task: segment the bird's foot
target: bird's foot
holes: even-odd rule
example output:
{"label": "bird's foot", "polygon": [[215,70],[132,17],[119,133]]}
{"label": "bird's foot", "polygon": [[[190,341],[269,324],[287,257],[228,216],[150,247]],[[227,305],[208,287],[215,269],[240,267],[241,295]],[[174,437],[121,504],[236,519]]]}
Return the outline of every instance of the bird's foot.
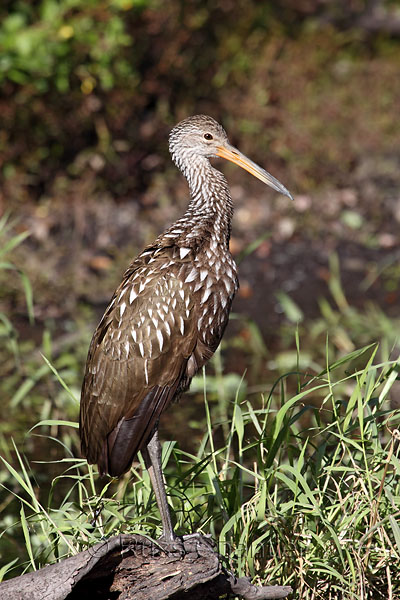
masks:
{"label": "bird's foot", "polygon": [[163,551],[168,554],[179,554],[183,557],[185,553],[183,538],[175,535],[176,534],[171,535],[167,535],[164,533],[156,540],[156,544],[160,546]]}
{"label": "bird's foot", "polygon": [[191,552],[195,549],[196,545],[194,544],[196,541],[205,543],[211,547],[209,548],[215,548],[215,543],[211,535],[204,535],[196,532],[194,533],[188,534],[181,536],[162,534],[160,538],[157,539],[156,544],[165,552],[170,554],[179,553],[182,557]]}

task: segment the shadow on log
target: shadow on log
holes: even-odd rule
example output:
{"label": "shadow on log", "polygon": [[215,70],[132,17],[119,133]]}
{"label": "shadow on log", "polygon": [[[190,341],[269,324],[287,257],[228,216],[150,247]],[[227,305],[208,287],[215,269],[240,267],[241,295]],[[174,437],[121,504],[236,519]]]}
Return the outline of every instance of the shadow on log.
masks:
{"label": "shadow on log", "polygon": [[210,538],[196,534],[183,537],[183,547],[166,553],[158,543],[142,536],[134,535],[121,535],[111,538],[59,563],[45,567],[33,573],[26,574],[0,584],[0,599],[5,600],[78,600],[84,598],[96,598],[96,600],[184,600],[216,600],[222,596],[239,596],[247,600],[257,600],[277,598],[284,598],[293,590],[289,587],[273,586],[258,587],[251,584],[247,578],[237,578],[223,568]]}

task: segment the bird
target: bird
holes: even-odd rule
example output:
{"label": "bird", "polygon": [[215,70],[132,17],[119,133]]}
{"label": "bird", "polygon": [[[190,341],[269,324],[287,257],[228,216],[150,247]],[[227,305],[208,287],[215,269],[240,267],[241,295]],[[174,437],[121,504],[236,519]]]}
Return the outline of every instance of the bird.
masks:
{"label": "bird", "polygon": [[88,353],[82,387],[79,424],[82,452],[89,464],[97,464],[100,474],[118,477],[129,470],[137,452],[141,451],[149,474],[162,521],[162,536],[158,539],[168,545],[178,539],[174,531],[168,505],[161,463],[161,448],[158,436],[158,425],[161,414],[189,388],[192,378],[212,356],[218,347],[227,324],[232,302],[239,285],[236,265],[229,249],[233,211],[233,204],[226,177],[210,163],[210,159],[220,157],[236,164],[278,192],[292,199],[291,194],[278,180],[231,145],[224,129],[217,121],[205,114],[185,118],[170,131],[169,150],[173,161],[187,180],[191,197],[186,212],[144,249],[129,265],[92,337]]}

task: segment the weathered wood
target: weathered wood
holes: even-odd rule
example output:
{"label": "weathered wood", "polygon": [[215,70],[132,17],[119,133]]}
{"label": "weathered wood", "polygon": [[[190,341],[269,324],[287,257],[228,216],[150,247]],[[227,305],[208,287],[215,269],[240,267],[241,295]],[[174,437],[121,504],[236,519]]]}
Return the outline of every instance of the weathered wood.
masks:
{"label": "weathered wood", "polygon": [[99,543],[85,551],[58,563],[0,584],[0,599],[5,600],[79,600],[85,597],[95,598],[99,600],[180,600],[187,599],[190,590],[190,600],[215,600],[225,593],[240,596],[248,600],[259,600],[285,597],[292,591],[290,587],[271,586],[259,587],[250,584],[246,577],[238,579],[223,568],[213,543],[208,537],[198,535],[184,536],[182,543],[176,549],[165,551],[161,545],[142,536],[132,535],[120,535]]}

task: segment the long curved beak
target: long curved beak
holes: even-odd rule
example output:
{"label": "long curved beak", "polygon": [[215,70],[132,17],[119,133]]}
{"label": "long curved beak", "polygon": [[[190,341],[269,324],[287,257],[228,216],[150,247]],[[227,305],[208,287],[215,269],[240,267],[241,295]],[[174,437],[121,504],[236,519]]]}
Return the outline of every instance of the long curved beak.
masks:
{"label": "long curved beak", "polygon": [[289,191],[275,178],[269,173],[256,164],[234,147],[230,145],[218,146],[216,152],[217,156],[227,159],[250,173],[254,176],[259,179],[272,188],[293,200],[293,198]]}

